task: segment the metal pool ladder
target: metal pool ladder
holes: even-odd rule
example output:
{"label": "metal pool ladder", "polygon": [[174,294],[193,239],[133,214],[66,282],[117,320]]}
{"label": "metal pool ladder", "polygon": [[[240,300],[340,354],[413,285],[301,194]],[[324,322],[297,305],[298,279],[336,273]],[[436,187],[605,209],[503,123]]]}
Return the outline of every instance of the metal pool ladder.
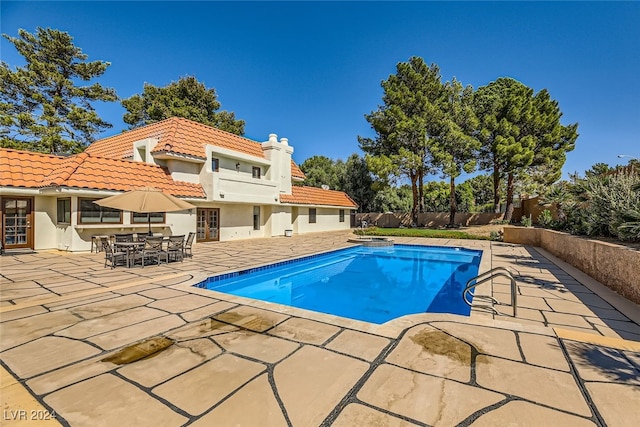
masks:
{"label": "metal pool ladder", "polygon": [[[472,307],[488,309],[494,313],[494,314],[501,315],[492,305],[482,304],[472,305],[467,296],[476,286],[499,276],[507,277],[510,281],[511,289],[511,305],[513,309],[513,317],[516,317],[517,311],[517,285],[511,271],[503,267],[495,267],[468,280],[462,294],[462,297],[466,304]],[[500,305],[500,302],[491,296],[481,295],[474,295],[474,299],[478,299],[482,301],[489,302]]]}

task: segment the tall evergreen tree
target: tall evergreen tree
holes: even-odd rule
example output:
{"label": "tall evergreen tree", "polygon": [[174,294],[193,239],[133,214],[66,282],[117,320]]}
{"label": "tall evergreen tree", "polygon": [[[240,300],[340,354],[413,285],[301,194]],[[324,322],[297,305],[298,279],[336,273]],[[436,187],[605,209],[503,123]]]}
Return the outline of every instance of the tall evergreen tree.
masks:
{"label": "tall evergreen tree", "polygon": [[117,101],[115,89],[102,87],[98,82],[87,86],[79,84],[103,75],[110,63],[102,61],[87,62],[88,56],[73,44],[73,38],[67,33],[54,29],[37,27],[35,35],[22,29],[18,31],[18,37],[3,36],[10,41],[24,58],[26,63],[24,67],[17,67],[13,71],[5,61],[0,64],[0,146],[47,153],[74,153],[82,151],[85,146],[93,141],[97,133],[112,126],[100,118],[91,105],[91,101]]}
{"label": "tall evergreen tree", "polygon": [[334,190],[341,190],[344,172],[344,163],[340,160],[335,161],[325,156],[312,156],[304,161],[300,166],[306,177],[304,183],[305,186],[320,187],[325,185]]}
{"label": "tall evergreen tree", "polygon": [[373,188],[374,182],[365,160],[357,154],[353,153],[346,161],[342,188],[358,205],[358,212],[372,212],[374,200],[376,193]]}
{"label": "tall evergreen tree", "polygon": [[413,202],[411,214],[413,222],[417,223],[418,213],[423,206],[422,181],[427,172],[431,160],[427,141],[441,130],[443,115],[438,105],[443,93],[439,67],[434,64],[428,66],[421,57],[411,57],[408,62],[396,64],[396,74],[390,75],[388,79],[382,82],[383,92],[383,105],[370,114],[365,116],[377,135],[374,139],[359,137],[360,146],[367,155],[367,163],[370,169],[379,176],[390,175],[407,177],[411,183]]}
{"label": "tall evergreen tree", "polygon": [[515,180],[519,173],[527,172],[527,168],[539,166],[549,168],[551,179],[557,179],[566,158],[566,152],[573,149],[577,135],[577,123],[565,127],[560,124],[561,113],[556,101],[552,100],[545,89],[534,96],[533,90],[512,78],[500,78],[477,90],[474,103],[479,122],[478,137],[482,144],[482,167],[493,171],[494,193],[494,208],[498,211],[500,199],[500,180],[506,177],[506,202],[507,206],[504,219],[510,221],[513,211],[513,201]]}
{"label": "tall evergreen tree", "polygon": [[218,111],[221,106],[214,88],[208,88],[193,76],[186,76],[163,87],[159,87],[145,83],[142,94],[137,94],[121,102],[127,111],[123,117],[124,122],[130,125],[130,129],[146,125],[172,117],[182,117],[239,135],[244,134],[244,120],[235,120],[235,113],[226,111]]}
{"label": "tall evergreen tree", "polygon": [[473,110],[473,88],[469,86],[465,87],[454,78],[452,82],[446,82],[444,90],[445,95],[441,104],[442,113],[444,118],[442,122],[442,128],[439,136],[430,140],[429,148],[433,156],[434,162],[444,175],[449,177],[450,209],[449,226],[453,226],[455,222],[455,216],[457,209],[455,179],[464,172],[470,173],[475,169],[477,153],[480,148],[480,142],[473,135],[477,127],[478,122]]}

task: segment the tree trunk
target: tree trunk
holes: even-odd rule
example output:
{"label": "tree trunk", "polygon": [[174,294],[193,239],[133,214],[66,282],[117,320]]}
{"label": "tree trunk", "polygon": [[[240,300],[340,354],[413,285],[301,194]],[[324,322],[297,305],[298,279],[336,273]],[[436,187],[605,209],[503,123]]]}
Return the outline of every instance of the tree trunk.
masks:
{"label": "tree trunk", "polygon": [[423,174],[420,170],[418,178],[418,187],[419,207],[419,213],[424,213],[424,200],[423,179]]}
{"label": "tree trunk", "polygon": [[418,224],[418,214],[419,202],[418,191],[416,182],[417,178],[416,174],[411,174],[410,177],[412,189],[413,203],[411,215],[412,224]]}
{"label": "tree trunk", "polygon": [[513,201],[514,185],[514,175],[510,172],[508,175],[507,187],[506,202],[506,210],[504,215],[503,220],[507,221],[511,221],[514,209]]}
{"label": "tree trunk", "polygon": [[499,165],[494,160],[493,175],[493,182],[494,204],[494,213],[500,213],[500,174]]}
{"label": "tree trunk", "polygon": [[452,227],[455,225],[455,216],[457,209],[456,197],[455,190],[455,179],[452,175],[450,178],[450,211],[449,226]]}

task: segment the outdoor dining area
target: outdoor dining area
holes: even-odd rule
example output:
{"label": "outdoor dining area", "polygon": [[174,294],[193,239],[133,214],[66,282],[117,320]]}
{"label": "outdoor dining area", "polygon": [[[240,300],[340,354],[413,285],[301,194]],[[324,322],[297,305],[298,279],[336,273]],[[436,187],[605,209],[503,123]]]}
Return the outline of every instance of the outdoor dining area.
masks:
{"label": "outdoor dining area", "polygon": [[195,236],[195,232],[191,232],[187,235],[174,235],[170,236],[127,233],[108,236],[96,236],[97,247],[105,253],[105,269],[109,264],[112,269],[119,265],[123,265],[129,268],[138,265],[142,267],[151,264],[158,265],[162,262],[168,263],[172,261],[183,261],[185,257],[192,257],[192,247]]}
{"label": "outdoor dining area", "polygon": [[192,257],[191,250],[195,236],[195,232],[189,232],[188,236],[182,235],[174,235],[168,236],[153,234],[151,226],[151,213],[178,211],[195,208],[195,206],[158,189],[150,187],[145,187],[95,201],[96,204],[105,207],[139,213],[146,213],[148,217],[149,230],[147,234],[135,233],[116,234],[109,236],[92,236],[92,250],[95,243],[96,251],[102,249],[105,254],[105,268],[110,264],[112,269],[119,265],[130,267],[140,264],[143,268],[146,264],[160,264],[163,259],[165,263],[178,260],[183,261],[185,256]]}

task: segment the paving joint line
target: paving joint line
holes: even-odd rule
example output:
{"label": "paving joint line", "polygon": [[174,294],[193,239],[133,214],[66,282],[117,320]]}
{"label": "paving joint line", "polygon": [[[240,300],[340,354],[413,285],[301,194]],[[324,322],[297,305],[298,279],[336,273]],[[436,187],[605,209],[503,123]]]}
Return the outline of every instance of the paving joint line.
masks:
{"label": "paving joint line", "polygon": [[95,289],[49,298],[44,298],[10,306],[0,307],[0,314],[21,309],[26,308],[64,301],[88,296],[97,295],[118,290],[151,283],[154,281],[162,280],[166,280],[182,276],[192,274],[182,272],[168,275],[151,278],[140,279],[129,283],[108,287],[100,287],[99,289]]}

